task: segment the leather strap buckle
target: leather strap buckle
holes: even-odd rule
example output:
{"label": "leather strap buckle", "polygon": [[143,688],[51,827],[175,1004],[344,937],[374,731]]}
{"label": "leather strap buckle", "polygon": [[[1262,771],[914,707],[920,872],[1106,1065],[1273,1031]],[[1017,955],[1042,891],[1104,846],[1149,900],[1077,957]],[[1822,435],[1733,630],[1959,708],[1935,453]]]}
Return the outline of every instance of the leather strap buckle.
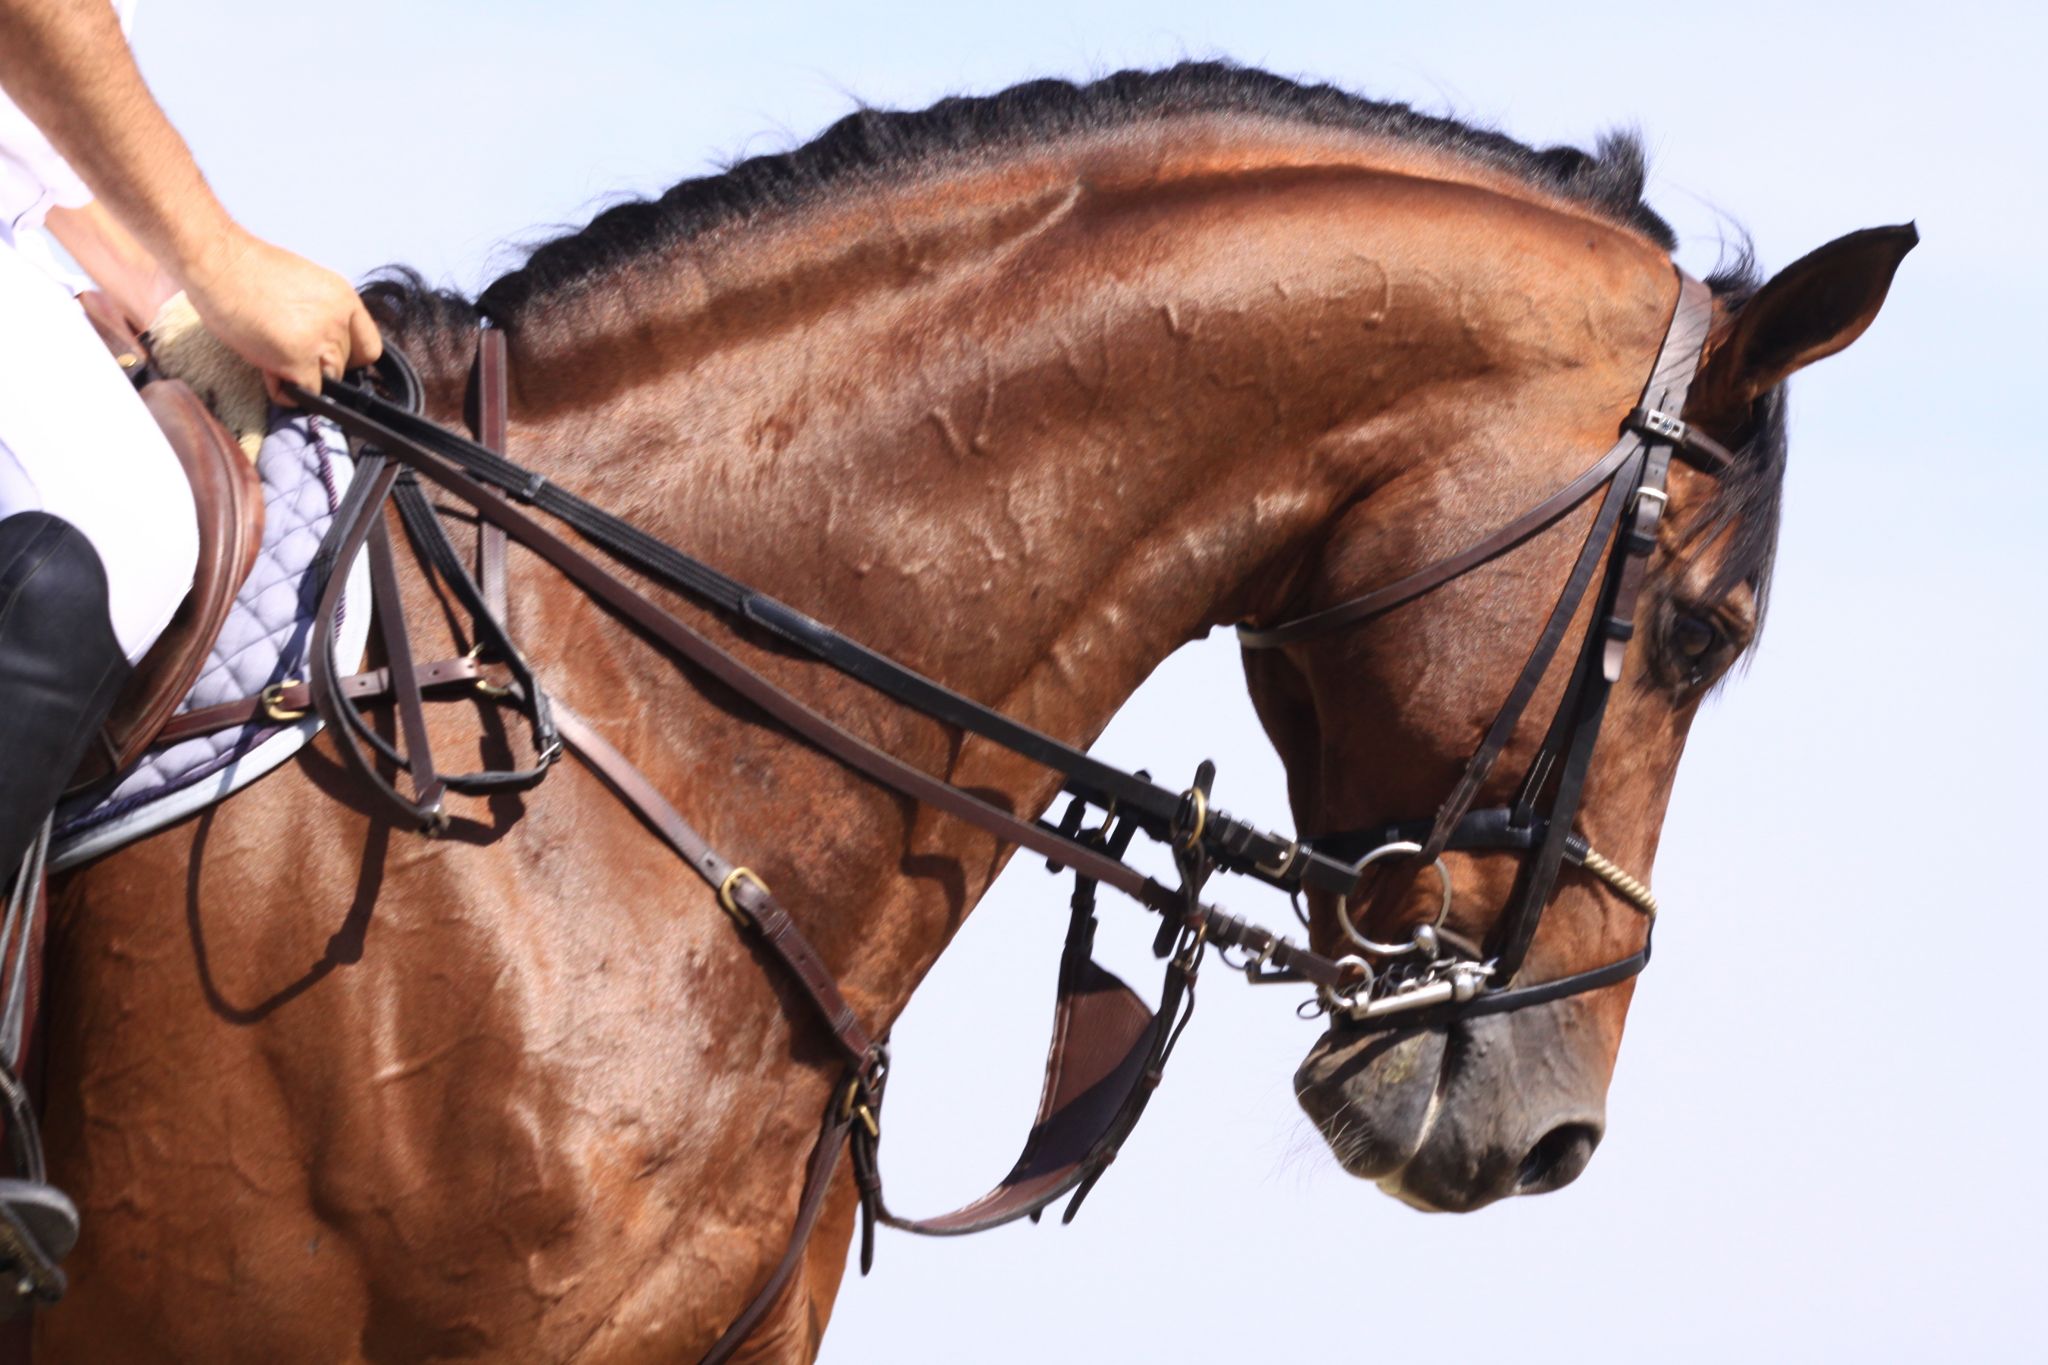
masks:
{"label": "leather strap buckle", "polygon": [[872,1107],[862,1096],[865,1089],[865,1082],[859,1077],[854,1077],[848,1084],[841,1102],[840,1113],[842,1119],[850,1121],[857,1118],[868,1133],[870,1139],[879,1139],[879,1123]]}
{"label": "leather strap buckle", "polygon": [[286,707],[283,699],[285,691],[302,685],[302,679],[288,678],[264,687],[259,695],[262,712],[269,720],[281,723],[287,723],[299,720],[310,714],[308,709]]}
{"label": "leather strap buckle", "polygon": [[751,882],[762,895],[769,893],[766,884],[749,868],[742,866],[734,866],[719,883],[717,895],[720,905],[742,929],[753,927],[755,919],[737,902],[737,890],[741,881]]}
{"label": "leather strap buckle", "polygon": [[[515,688],[494,682],[480,673],[472,682],[472,687],[477,694],[491,700],[499,700],[513,695]],[[477,641],[462,657],[467,662],[480,663],[486,648],[484,641]]]}

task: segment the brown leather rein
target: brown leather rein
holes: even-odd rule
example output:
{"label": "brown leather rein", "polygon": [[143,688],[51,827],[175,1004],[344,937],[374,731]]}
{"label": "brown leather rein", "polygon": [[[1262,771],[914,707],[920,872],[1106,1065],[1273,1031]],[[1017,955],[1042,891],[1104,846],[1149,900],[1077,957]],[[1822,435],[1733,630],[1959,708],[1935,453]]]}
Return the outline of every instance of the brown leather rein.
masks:
{"label": "brown leather rein", "polygon": [[[721,907],[780,962],[824,1024],[842,1068],[810,1158],[786,1255],[705,1360],[726,1360],[766,1314],[798,1265],[844,1150],[851,1150],[863,1213],[862,1271],[871,1265],[875,1222],[945,1236],[1032,1216],[1070,1192],[1069,1219],[1137,1121],[1192,1010],[1194,978],[1209,946],[1253,981],[1313,984],[1322,1010],[1356,1022],[1432,1022],[1520,1008],[1607,986],[1641,971],[1649,946],[1622,961],[1531,986],[1510,984],[1563,863],[1585,867],[1644,909],[1648,890],[1601,858],[1570,827],[1609,686],[1616,679],[1664,502],[1663,479],[1672,453],[1716,469],[1733,457],[1678,419],[1712,313],[1707,287],[1680,272],[1679,300],[1649,383],[1614,448],[1568,486],[1467,549],[1373,593],[1270,628],[1240,631],[1246,648],[1281,647],[1375,618],[1516,547],[1605,489],[1588,542],[1521,677],[1460,782],[1429,825],[1297,839],[1266,833],[1212,806],[1213,764],[1181,792],[1113,767],[961,695],[761,594],[505,459],[507,364],[502,333],[481,330],[472,394],[474,442],[420,416],[420,384],[399,350],[388,345],[372,386],[344,381],[294,398],[350,435],[358,468],[316,564],[322,586],[310,674],[242,702],[177,718],[170,737],[318,710],[351,767],[400,818],[433,835],[446,827],[444,794],[533,786],[567,746],[714,891]],[[984,1198],[940,1218],[907,1219],[887,1210],[876,1160],[887,1048],[865,1030],[806,937],[756,874],[716,852],[642,773],[581,718],[547,695],[505,627],[505,539],[532,551],[665,652],[721,681],[801,739],[872,780],[1036,853],[1076,877],[1041,1106],[1015,1166]],[[1021,818],[870,745],[780,689],[522,509],[530,506],[561,521],[599,551],[651,580],[795,646],[922,712],[1059,771],[1072,801],[1059,825]],[[1403,944],[1375,944],[1340,916],[1363,952],[1332,958],[1201,901],[1202,886],[1218,870],[1251,877],[1294,894],[1311,887],[1346,898],[1389,855],[1406,855],[1401,876],[1380,878],[1374,901],[1399,895],[1419,868],[1435,865],[1451,891],[1441,852],[1465,847],[1518,848],[1532,855],[1490,958],[1431,925]],[[1596,575],[1603,595],[1567,693],[1516,806],[1485,812],[1471,808]],[[520,711],[530,729],[532,760],[523,768],[449,775],[435,769],[423,709],[428,698],[479,695]],[[385,503],[391,503],[423,570],[469,612],[473,647],[460,659],[416,663],[401,610]],[[1154,952],[1167,962],[1159,1006],[1152,1007],[1091,959],[1096,888],[1105,882],[1163,916]],[[386,667],[350,677],[337,666],[334,638],[347,566],[366,549]],[[475,510],[479,525],[477,574],[470,574],[420,485],[422,477]],[[1140,831],[1172,847],[1181,885],[1171,888],[1129,867],[1122,854]],[[394,702],[400,745],[383,738],[360,717],[360,702]]]}

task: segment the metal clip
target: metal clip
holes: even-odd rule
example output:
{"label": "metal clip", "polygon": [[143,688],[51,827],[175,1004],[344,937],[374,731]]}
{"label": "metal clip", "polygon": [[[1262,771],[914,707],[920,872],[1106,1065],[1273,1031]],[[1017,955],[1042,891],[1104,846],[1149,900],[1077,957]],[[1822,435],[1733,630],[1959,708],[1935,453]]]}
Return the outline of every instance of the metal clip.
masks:
{"label": "metal clip", "polygon": [[1634,426],[1644,434],[1661,441],[1673,444],[1684,444],[1689,431],[1688,424],[1678,417],[1655,408],[1643,407],[1632,414]]}

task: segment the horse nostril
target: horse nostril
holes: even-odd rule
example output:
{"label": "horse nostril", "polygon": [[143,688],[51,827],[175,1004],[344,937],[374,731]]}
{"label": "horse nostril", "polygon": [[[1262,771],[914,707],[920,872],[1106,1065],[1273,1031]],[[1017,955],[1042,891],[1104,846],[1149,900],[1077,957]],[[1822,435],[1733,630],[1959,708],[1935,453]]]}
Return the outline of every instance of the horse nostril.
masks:
{"label": "horse nostril", "polygon": [[1531,1148],[1520,1165],[1515,1194],[1532,1194],[1552,1191],[1569,1184],[1583,1172],[1602,1136],[1600,1127],[1589,1123],[1575,1122],[1560,1125],[1547,1133]]}

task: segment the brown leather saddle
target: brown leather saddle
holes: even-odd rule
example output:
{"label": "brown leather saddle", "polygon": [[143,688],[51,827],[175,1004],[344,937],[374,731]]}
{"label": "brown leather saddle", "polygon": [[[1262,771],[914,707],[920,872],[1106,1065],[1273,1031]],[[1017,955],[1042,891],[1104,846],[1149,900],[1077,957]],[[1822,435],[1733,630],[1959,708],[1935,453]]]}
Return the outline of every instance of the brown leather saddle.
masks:
{"label": "brown leather saddle", "polygon": [[168,627],[138,664],[71,785],[74,792],[97,784],[127,769],[149,746],[190,691],[258,554],[264,523],[264,492],[251,462],[189,384],[152,375],[148,348],[106,296],[88,291],[79,299],[88,317],[138,391],[180,461],[192,489],[198,520],[199,555],[192,588]]}

